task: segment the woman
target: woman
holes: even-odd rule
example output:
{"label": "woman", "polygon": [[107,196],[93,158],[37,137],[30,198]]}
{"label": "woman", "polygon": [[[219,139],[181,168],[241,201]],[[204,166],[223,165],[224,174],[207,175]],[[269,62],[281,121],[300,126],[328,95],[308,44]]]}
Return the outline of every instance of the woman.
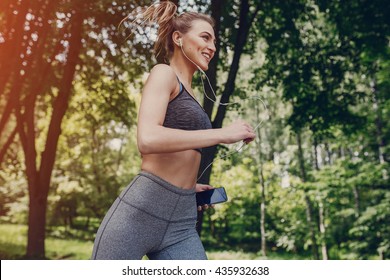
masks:
{"label": "woman", "polygon": [[149,7],[142,15],[144,19],[159,24],[159,32],[155,47],[156,53],[165,53],[170,65],[160,64],[155,66],[150,73],[143,90],[139,114],[137,137],[139,151],[142,155],[141,171],[118,197],[107,213],[97,233],[92,259],[141,259],[145,254],[150,259],[207,259],[205,252],[195,228],[197,216],[195,193],[212,187],[196,183],[201,158],[202,148],[222,143],[234,143],[243,140],[248,143],[254,139],[255,135],[252,128],[243,121],[237,121],[225,128],[213,129],[206,113],[194,97],[191,87],[193,74],[199,69],[206,70],[215,52],[215,36],[213,28],[213,20],[207,15],[192,12],[176,15],[176,5],[167,1]]}

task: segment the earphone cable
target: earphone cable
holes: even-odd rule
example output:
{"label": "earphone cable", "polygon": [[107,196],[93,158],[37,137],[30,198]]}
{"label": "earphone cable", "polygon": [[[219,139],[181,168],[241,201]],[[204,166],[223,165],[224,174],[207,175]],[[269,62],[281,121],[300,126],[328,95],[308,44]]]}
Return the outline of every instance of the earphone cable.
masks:
{"label": "earphone cable", "polygon": [[[211,101],[216,104],[217,97],[209,79],[206,73],[193,61],[186,55],[183,49],[183,45],[181,39],[179,45],[180,45],[182,52],[186,58],[196,66],[201,73],[200,75],[201,77],[202,82],[203,90],[205,97]],[[198,177],[197,180],[198,181],[209,167],[213,164],[216,160],[225,158],[229,156],[239,152],[245,145],[245,142],[242,141],[239,145],[240,146],[233,151],[223,156],[221,156],[215,159],[209,164],[206,167]],[[207,95],[202,74],[206,76],[209,86],[215,99],[216,100],[214,100]],[[264,101],[258,96],[251,96],[249,97],[244,98],[244,100],[249,99],[256,99],[260,101],[263,105],[268,116],[268,109]],[[222,105],[225,106],[236,104],[241,104],[238,102],[230,102],[226,103],[218,102],[218,107]],[[256,131],[260,126],[263,122],[263,120],[261,120],[254,128],[253,130]]]}

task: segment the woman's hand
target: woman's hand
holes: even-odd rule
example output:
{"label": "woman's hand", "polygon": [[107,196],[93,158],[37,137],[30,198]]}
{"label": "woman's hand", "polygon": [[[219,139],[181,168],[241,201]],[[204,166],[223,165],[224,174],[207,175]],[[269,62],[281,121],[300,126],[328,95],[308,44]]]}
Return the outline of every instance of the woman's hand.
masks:
{"label": "woman's hand", "polygon": [[248,124],[242,120],[238,120],[233,122],[233,123],[226,127],[222,128],[223,138],[224,139],[222,143],[226,144],[230,144],[235,143],[241,140],[242,140],[247,144],[253,141],[255,137],[256,136],[252,127]]}
{"label": "woman's hand", "polygon": [[[201,184],[196,184],[195,190],[197,191],[195,192],[200,192],[211,189],[215,188],[209,185]],[[214,208],[214,207],[213,203],[212,205],[204,204],[206,205],[198,206],[198,211],[202,211],[202,209],[205,210],[209,208],[210,207]]]}

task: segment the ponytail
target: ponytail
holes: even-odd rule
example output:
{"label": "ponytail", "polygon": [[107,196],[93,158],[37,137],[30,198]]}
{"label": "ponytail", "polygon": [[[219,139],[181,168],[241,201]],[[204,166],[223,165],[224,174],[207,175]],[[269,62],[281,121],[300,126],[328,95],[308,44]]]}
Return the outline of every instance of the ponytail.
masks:
{"label": "ponytail", "polygon": [[[137,11],[134,11],[121,21],[118,27],[120,27],[124,21],[131,17],[136,17],[131,23],[141,26],[156,24],[158,25],[158,29],[157,40],[154,45],[154,53],[157,58],[161,53],[165,58],[168,54],[167,47],[167,41],[169,41],[169,36],[171,36],[173,32],[173,24],[172,20],[176,15],[177,10],[177,6],[173,2],[167,1],[164,1],[155,3],[147,7],[142,7],[141,12]],[[140,20],[142,22],[136,22]]]}
{"label": "ponytail", "polygon": [[173,33],[173,18],[175,17],[177,10],[177,6],[173,3],[169,1],[164,1],[157,4],[154,4],[148,7],[142,14],[142,18],[146,21],[150,23],[157,23],[159,27],[158,30],[157,40],[154,46],[154,52],[157,58],[162,52],[166,57],[167,47],[166,42],[170,40],[169,36]]}

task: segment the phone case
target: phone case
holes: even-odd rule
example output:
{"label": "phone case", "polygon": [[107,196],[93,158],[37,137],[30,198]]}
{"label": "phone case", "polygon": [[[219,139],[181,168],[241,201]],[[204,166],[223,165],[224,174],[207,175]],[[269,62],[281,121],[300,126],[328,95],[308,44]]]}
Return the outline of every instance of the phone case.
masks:
{"label": "phone case", "polygon": [[222,187],[218,188],[216,188],[196,193],[196,196],[197,206],[205,205],[206,204],[210,205],[211,204],[215,204],[225,202],[229,199],[228,198],[225,189]]}

